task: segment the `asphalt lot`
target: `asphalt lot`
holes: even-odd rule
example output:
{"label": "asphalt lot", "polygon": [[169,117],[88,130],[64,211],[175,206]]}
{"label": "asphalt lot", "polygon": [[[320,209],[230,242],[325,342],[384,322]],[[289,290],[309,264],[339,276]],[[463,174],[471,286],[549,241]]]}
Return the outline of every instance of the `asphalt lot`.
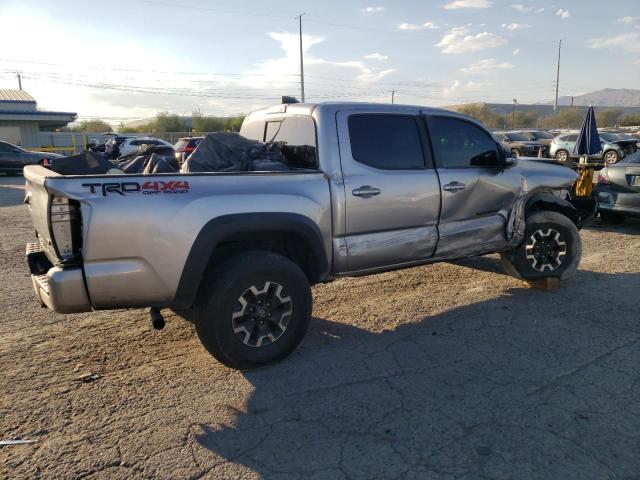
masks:
{"label": "asphalt lot", "polygon": [[496,255],[354,279],[345,279],[314,288],[314,321],[300,348],[285,362],[245,374],[222,367],[201,347],[191,325],[167,311],[167,327],[162,332],[152,330],[146,311],[132,310],[61,316],[40,308],[34,298],[24,259],[24,244],[32,239],[32,228],[22,201],[22,178],[0,178],[0,440],[16,438],[37,440],[34,444],[0,447],[0,478],[168,478],[284,478],[583,479],[640,478],[640,221],[613,227],[598,225],[583,231],[584,255],[579,274],[555,292],[537,291],[502,273]]}

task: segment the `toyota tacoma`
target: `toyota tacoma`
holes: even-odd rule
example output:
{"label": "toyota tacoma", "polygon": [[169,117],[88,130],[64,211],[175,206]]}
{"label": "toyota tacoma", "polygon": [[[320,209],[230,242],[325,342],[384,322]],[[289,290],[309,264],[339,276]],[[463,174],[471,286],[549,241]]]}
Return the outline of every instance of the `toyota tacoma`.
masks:
{"label": "toyota tacoma", "polygon": [[160,309],[169,307],[193,323],[203,345],[221,363],[244,370],[281,359],[293,351],[305,334],[312,313],[312,285],[347,276],[355,276],[498,252],[507,272],[522,279],[568,278],[577,270],[581,255],[580,227],[591,211],[571,193],[577,173],[561,165],[513,157],[482,124],[458,113],[431,108],[376,104],[322,103],[277,105],[248,114],[242,126],[240,136],[259,142],[279,142],[291,164],[287,171],[167,173],[152,174],[62,175],[42,166],[26,166],[26,199],[37,235],[26,251],[35,292],[42,305],[60,313],[148,307],[157,326],[162,324]]}

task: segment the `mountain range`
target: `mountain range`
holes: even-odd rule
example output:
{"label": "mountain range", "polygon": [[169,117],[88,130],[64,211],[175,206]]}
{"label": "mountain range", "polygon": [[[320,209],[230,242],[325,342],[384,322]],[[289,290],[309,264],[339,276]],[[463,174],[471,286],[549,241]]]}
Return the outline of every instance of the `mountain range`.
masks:
{"label": "mountain range", "polygon": [[[626,107],[640,107],[640,89],[618,89],[606,88],[603,89],[575,96],[563,96],[558,98],[558,104],[562,106],[567,106],[572,105],[572,97],[574,106],[586,106],[590,105],[597,106]],[[553,104],[553,102],[548,102],[545,104]]]}

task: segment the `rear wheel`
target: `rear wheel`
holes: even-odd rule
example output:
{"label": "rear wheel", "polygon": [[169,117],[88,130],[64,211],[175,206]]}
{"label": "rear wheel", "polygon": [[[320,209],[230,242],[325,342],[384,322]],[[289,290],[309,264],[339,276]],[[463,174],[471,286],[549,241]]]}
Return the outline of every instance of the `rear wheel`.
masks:
{"label": "rear wheel", "polygon": [[274,253],[255,251],[234,256],[213,270],[204,280],[205,284],[195,311],[196,331],[203,345],[218,361],[232,368],[249,369],[279,360],[290,354],[300,342],[306,332],[312,309],[312,298],[309,283],[303,271],[294,263],[285,257]]}
{"label": "rear wheel", "polygon": [[569,154],[567,150],[562,150],[562,149],[557,151],[555,155],[555,159],[561,162],[566,163],[569,159]]}
{"label": "rear wheel", "polygon": [[614,164],[618,162],[620,158],[620,155],[614,150],[608,150],[604,155],[604,161],[606,165]]}
{"label": "rear wheel", "polygon": [[581,258],[582,247],[580,235],[574,223],[568,218],[560,213],[549,211],[539,211],[528,216],[523,243],[515,249],[501,254],[502,263],[506,272],[515,277],[525,279],[537,279],[550,277],[569,278],[576,272]]}

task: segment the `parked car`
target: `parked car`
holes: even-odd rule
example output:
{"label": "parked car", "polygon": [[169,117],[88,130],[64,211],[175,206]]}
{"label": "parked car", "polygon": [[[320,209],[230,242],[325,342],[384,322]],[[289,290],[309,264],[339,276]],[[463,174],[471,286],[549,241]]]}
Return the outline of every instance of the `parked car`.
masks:
{"label": "parked car", "polygon": [[183,137],[176,142],[174,146],[176,159],[180,165],[182,164],[195,149],[200,142],[205,138],[203,137]]}
{"label": "parked car", "polygon": [[[624,157],[637,151],[636,141],[630,140],[624,140],[615,134],[606,132],[599,132],[602,149],[600,152],[590,157],[591,160],[600,161],[607,165],[614,164]],[[578,136],[578,132],[565,133],[554,138],[551,143],[550,156],[561,162],[567,162],[576,157],[573,152]]]}
{"label": "parked car", "polygon": [[636,152],[613,165],[609,165],[601,170],[598,175],[594,195],[598,201],[598,209],[603,220],[618,223],[624,220],[626,216],[640,217],[640,152]]}
{"label": "parked car", "polygon": [[532,142],[540,143],[546,147],[546,153],[548,154],[550,147],[551,142],[555,136],[549,132],[545,130],[533,129],[527,129],[525,130],[519,130],[514,132],[522,135]]}
{"label": "parked car", "polygon": [[7,142],[0,141],[0,173],[4,173],[10,175],[15,175],[21,173],[24,167],[28,165],[34,165],[43,163],[47,159],[62,157],[60,154],[45,152],[29,151]]}
{"label": "parked car", "polygon": [[123,140],[119,145],[120,151],[120,156],[127,155],[139,149],[144,145],[149,145],[158,146],[162,145],[167,146],[173,148],[172,144],[164,140],[158,138],[152,137],[133,137],[135,138],[128,137]]}
{"label": "parked car", "polygon": [[538,141],[532,141],[524,135],[518,132],[512,131],[508,132],[495,132],[494,135],[502,144],[510,150],[513,155],[518,156],[537,157],[539,156],[548,157],[548,148]]}
{"label": "parked car", "polygon": [[[241,171],[132,175],[65,176],[36,165],[25,168],[27,202],[38,239],[27,247],[27,258],[38,300],[59,314],[122,308],[149,307],[154,326],[164,326],[159,308],[170,308],[194,322],[197,333],[206,349],[223,364],[244,370],[284,358],[294,350],[306,332],[312,309],[311,285],[347,276],[357,276],[500,251],[505,271],[522,279],[569,278],[578,268],[582,250],[579,229],[596,207],[593,198],[576,199],[568,194],[578,175],[564,166],[510,157],[504,148],[480,122],[455,112],[430,108],[378,104],[323,103],[298,105],[281,105],[252,112],[244,120],[240,134],[247,141],[277,143],[291,168],[287,171]],[[242,158],[244,149],[228,156]]]}

